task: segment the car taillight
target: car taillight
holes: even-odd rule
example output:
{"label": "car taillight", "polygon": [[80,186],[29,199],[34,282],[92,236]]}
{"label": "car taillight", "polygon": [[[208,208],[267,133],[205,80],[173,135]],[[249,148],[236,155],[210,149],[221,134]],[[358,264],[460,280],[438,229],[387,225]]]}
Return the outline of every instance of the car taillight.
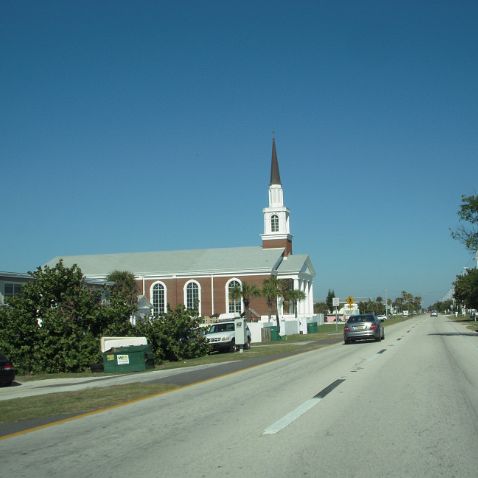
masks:
{"label": "car taillight", "polygon": [[372,330],[376,330],[377,328],[377,324],[371,324],[370,329]]}
{"label": "car taillight", "polygon": [[6,365],[5,363],[3,367],[4,369],[5,370],[11,370],[13,369],[13,365],[10,363],[6,363]]}
{"label": "car taillight", "polygon": [[350,327],[346,326],[345,328],[344,326],[344,332],[349,332],[350,331]]}

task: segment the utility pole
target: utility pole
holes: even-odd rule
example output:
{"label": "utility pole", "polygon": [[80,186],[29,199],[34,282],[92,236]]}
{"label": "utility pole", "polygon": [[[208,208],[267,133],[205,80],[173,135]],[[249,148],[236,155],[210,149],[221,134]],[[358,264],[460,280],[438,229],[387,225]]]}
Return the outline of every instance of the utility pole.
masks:
{"label": "utility pole", "polygon": [[336,334],[338,331],[338,308],[340,301],[341,300],[337,297],[334,297],[333,300],[333,305],[335,308],[335,312],[336,318],[335,322],[336,326]]}
{"label": "utility pole", "polygon": [[385,314],[387,320],[388,318],[388,302],[387,293],[387,289],[385,289]]}

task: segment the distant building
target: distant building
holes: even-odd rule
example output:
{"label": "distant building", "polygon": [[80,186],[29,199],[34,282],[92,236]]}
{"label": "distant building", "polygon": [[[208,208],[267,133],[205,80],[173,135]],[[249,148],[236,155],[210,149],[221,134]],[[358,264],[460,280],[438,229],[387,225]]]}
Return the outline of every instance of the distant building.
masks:
{"label": "distant building", "polygon": [[12,297],[20,293],[25,283],[31,280],[31,276],[26,273],[0,272],[0,306],[5,305],[9,297]]}
{"label": "distant building", "polygon": [[[155,313],[165,313],[168,304],[172,307],[182,304],[189,308],[198,308],[200,314],[207,317],[224,313],[244,312],[244,301],[233,298],[232,289],[245,282],[261,287],[264,280],[272,276],[282,279],[290,279],[294,288],[304,292],[306,298],[298,303],[297,317],[313,317],[313,282],[315,271],[308,254],[294,255],[290,230],[289,211],[285,205],[277,157],[275,139],[273,139],[269,191],[269,206],[263,209],[264,223],[261,246],[170,251],[64,256],[56,257],[48,262],[47,266],[54,266],[61,258],[67,267],[77,264],[87,279],[104,279],[115,270],[132,272],[135,276],[139,294],[150,303]],[[250,309],[256,318],[269,314],[266,299],[260,297],[251,299]],[[289,310],[279,310],[279,316],[295,316],[291,305]]]}

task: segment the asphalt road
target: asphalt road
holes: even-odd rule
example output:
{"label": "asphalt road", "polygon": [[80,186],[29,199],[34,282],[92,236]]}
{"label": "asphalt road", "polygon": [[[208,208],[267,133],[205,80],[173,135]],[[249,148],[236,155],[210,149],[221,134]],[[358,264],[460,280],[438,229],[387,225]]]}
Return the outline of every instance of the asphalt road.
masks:
{"label": "asphalt road", "polygon": [[475,444],[478,437],[478,335],[442,317],[435,319],[423,316],[388,328],[385,341],[347,345],[339,344],[237,372],[188,387],[157,397],[5,439],[0,441],[0,475],[8,477],[154,477],[258,476],[265,477],[317,476],[334,477],[475,477],[478,466]]}

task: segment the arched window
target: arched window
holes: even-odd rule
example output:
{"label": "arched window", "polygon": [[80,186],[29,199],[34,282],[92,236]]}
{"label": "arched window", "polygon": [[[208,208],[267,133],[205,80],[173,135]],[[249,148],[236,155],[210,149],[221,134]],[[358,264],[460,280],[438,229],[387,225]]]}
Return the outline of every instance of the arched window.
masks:
{"label": "arched window", "polygon": [[200,304],[199,283],[191,281],[187,283],[186,287],[185,300],[185,304],[187,309],[200,311]]}
{"label": "arched window", "polygon": [[276,215],[272,215],[271,218],[271,232],[278,232],[279,230],[279,217]]}
{"label": "arched window", "polygon": [[155,314],[162,314],[166,312],[166,290],[164,285],[160,283],[156,283],[152,286],[151,293],[153,312]]}
{"label": "arched window", "polygon": [[228,313],[241,313],[241,296],[237,297],[235,294],[236,289],[242,287],[239,281],[233,279],[228,283],[227,290],[227,295],[226,300],[228,304]]}

